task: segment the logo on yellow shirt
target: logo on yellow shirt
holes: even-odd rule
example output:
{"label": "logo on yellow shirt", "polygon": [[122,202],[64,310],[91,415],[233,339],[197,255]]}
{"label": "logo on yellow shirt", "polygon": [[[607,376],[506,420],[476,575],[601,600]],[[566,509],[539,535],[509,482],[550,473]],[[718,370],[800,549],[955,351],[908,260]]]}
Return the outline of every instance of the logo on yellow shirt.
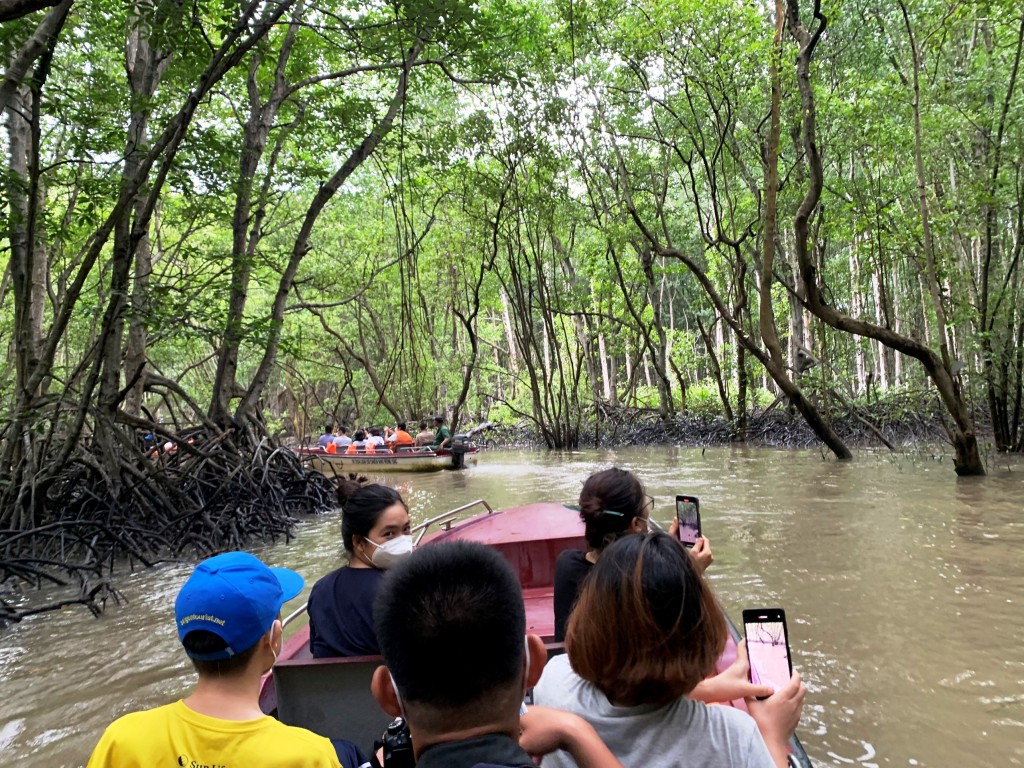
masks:
{"label": "logo on yellow shirt", "polygon": [[183,768],[227,768],[227,766],[223,764],[207,764],[192,760],[186,755],[180,755],[177,760],[177,764]]}

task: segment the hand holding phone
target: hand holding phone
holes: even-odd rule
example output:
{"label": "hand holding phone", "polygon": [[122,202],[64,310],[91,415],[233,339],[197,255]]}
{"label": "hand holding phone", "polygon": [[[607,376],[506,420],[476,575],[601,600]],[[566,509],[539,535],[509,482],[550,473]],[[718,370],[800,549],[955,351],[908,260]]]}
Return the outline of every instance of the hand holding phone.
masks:
{"label": "hand holding phone", "polygon": [[701,527],[699,511],[699,500],[696,496],[684,495],[676,495],[676,516],[678,520],[678,533],[680,541],[688,548],[693,547],[701,536]]}
{"label": "hand holding phone", "polygon": [[765,609],[748,609],[743,611],[744,630],[747,642],[747,652],[749,660],[751,683],[769,685],[776,691],[780,690],[789,682],[792,675],[792,664],[788,638],[788,631],[784,610],[780,608],[769,608]]}
{"label": "hand holding phone", "polygon": [[708,567],[714,562],[714,558],[710,543],[707,537],[699,536],[696,541],[697,542],[688,549],[689,553],[700,573],[705,573]]}

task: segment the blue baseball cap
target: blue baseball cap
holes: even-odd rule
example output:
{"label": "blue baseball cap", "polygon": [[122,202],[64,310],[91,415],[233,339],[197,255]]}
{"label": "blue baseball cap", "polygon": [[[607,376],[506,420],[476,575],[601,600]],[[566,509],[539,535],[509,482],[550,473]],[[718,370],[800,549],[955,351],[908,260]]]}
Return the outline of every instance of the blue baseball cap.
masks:
{"label": "blue baseball cap", "polygon": [[175,604],[176,621],[180,641],[192,630],[206,630],[220,637],[227,646],[224,650],[206,654],[188,654],[192,658],[202,661],[225,660],[254,646],[270,628],[279,615],[282,605],[299,594],[305,582],[297,572],[283,568],[270,568],[255,556],[244,552],[227,552],[201,562],[179,592]]}

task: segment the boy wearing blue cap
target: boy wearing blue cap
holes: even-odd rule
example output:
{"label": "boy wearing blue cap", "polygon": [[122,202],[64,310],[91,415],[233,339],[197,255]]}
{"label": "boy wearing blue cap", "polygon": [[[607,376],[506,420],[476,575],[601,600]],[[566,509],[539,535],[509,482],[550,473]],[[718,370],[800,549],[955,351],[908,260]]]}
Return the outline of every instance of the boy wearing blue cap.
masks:
{"label": "boy wearing blue cap", "polygon": [[198,684],[189,696],[175,703],[123,716],[107,728],[89,761],[89,768],[140,768],[152,766],[222,766],[226,768],[296,767],[341,768],[332,742],[304,729],[285,725],[261,712],[258,702],[260,679],[274,665],[282,643],[281,606],[302,591],[303,577],[288,569],[268,567],[257,558],[241,551],[217,555],[199,564],[177,596],[175,608],[179,637],[198,674]]}

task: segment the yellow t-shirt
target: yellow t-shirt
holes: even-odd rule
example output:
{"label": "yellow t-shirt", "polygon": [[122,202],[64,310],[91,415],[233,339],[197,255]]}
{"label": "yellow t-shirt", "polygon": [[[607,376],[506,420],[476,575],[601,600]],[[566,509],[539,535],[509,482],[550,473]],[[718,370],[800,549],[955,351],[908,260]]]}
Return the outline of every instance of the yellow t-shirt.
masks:
{"label": "yellow t-shirt", "polygon": [[329,740],[304,729],[286,725],[269,716],[247,721],[233,721],[210,717],[191,710],[181,700],[171,704],[121,717],[107,728],[89,760],[88,768],[298,768],[341,768],[335,749]]}

